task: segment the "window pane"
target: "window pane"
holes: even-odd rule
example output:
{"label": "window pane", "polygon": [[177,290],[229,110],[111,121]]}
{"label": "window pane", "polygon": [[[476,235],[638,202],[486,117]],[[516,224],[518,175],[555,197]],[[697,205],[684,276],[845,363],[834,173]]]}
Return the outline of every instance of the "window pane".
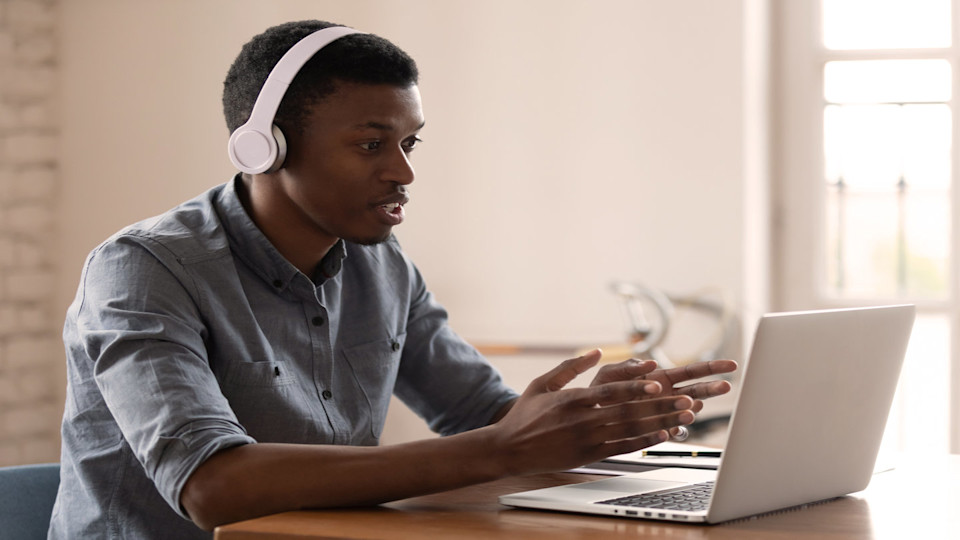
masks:
{"label": "window pane", "polygon": [[829,182],[836,183],[841,176],[848,186],[863,189],[875,188],[888,189],[904,178],[910,189],[948,189],[950,184],[951,112],[948,105],[827,105],[824,112],[825,174]]}
{"label": "window pane", "polygon": [[919,189],[931,189],[948,190],[950,183],[952,133],[951,129],[952,115],[949,105],[910,105],[902,107],[901,136],[901,150],[903,157],[903,172],[910,190],[914,192]]}
{"label": "window pane", "polygon": [[847,185],[861,189],[893,189],[899,180],[901,172],[900,147],[900,105],[864,105],[842,106],[831,105],[825,108],[824,127],[825,154],[828,180],[835,183],[841,176]]}
{"label": "window pane", "polygon": [[883,447],[885,451],[922,453],[928,455],[948,453],[950,433],[950,347],[949,343],[950,323],[948,316],[922,315],[917,317],[905,359],[898,388],[885,433]]}
{"label": "window pane", "polygon": [[830,292],[839,296],[868,298],[896,296],[898,288],[897,256],[898,248],[898,207],[896,197],[889,193],[868,192],[852,193],[831,188],[828,193],[827,202],[828,242],[827,261]]}
{"label": "window pane", "polygon": [[904,209],[903,252],[904,292],[914,297],[933,298],[946,298],[948,288],[948,270],[950,251],[950,220],[949,197],[942,192],[928,191],[919,193],[909,192],[904,198]]}
{"label": "window pane", "polygon": [[827,248],[826,261],[829,292],[841,297],[872,298],[912,297],[917,298],[943,298],[947,297],[950,248],[950,220],[949,199],[940,192],[898,195],[894,190],[886,193],[877,191],[859,192],[831,186],[828,190],[826,210],[827,214]]}
{"label": "window pane", "polygon": [[827,241],[826,266],[829,292],[838,296],[863,298],[912,296],[930,298],[947,297],[950,256],[950,180],[951,112],[948,105],[828,105],[824,110],[825,172],[827,183]]}
{"label": "window pane", "polygon": [[950,0],[823,0],[823,44],[830,49],[849,49],[928,48],[949,47],[951,43],[950,33],[951,9]]}
{"label": "window pane", "polygon": [[951,67],[947,60],[869,60],[867,61],[836,61],[826,63],[824,75],[824,97],[829,103],[893,103],[916,102],[948,102],[951,96]]}

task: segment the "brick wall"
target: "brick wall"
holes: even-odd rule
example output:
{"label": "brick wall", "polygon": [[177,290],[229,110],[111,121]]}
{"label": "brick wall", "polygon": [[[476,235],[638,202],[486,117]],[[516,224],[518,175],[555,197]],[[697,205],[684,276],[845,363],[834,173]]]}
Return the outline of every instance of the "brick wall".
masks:
{"label": "brick wall", "polygon": [[57,84],[57,0],[0,0],[0,466],[58,460],[63,356],[60,334],[61,315],[54,312],[56,273],[54,248],[55,208],[58,186],[57,145],[58,141]]}

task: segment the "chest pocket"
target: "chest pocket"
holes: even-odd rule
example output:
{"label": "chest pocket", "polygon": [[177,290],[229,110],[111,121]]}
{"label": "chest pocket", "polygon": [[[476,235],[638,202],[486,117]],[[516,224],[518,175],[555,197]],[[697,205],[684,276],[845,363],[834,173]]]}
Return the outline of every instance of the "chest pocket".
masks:
{"label": "chest pocket", "polygon": [[[377,440],[381,436],[392,394],[394,389],[406,334],[402,334],[396,337],[364,344],[343,351],[360,394],[364,397],[367,418],[372,436]],[[358,424],[365,423],[358,418]]]}
{"label": "chest pocket", "polygon": [[261,442],[323,443],[330,437],[319,432],[314,412],[305,399],[295,374],[290,371],[289,363],[270,361],[239,362],[230,366],[221,383],[221,389],[237,418],[251,436]]}

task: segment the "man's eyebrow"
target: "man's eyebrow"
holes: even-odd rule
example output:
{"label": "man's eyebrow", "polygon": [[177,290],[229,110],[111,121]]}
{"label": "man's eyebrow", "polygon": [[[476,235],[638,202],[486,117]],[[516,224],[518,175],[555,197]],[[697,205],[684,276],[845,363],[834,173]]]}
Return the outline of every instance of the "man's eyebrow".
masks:
{"label": "man's eyebrow", "polygon": [[[385,131],[394,131],[395,127],[393,125],[380,123],[375,121],[369,121],[369,122],[358,124],[353,127],[356,129],[375,129]],[[416,128],[417,131],[421,130],[425,125],[425,121],[422,121]]]}

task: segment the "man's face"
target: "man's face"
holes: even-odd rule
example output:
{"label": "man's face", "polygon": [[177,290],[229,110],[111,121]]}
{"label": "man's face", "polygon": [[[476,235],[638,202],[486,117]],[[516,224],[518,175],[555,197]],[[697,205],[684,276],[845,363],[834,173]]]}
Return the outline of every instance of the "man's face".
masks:
{"label": "man's face", "polygon": [[290,144],[284,167],[278,172],[283,191],[292,203],[289,207],[298,216],[288,216],[317,234],[364,244],[380,243],[388,237],[393,226],[401,224],[404,217],[404,205],[409,199],[406,186],[413,182],[415,174],[410,162],[410,154],[419,141],[418,134],[424,123],[419,92],[416,86],[404,87],[341,83],[337,90],[312,108],[303,134],[287,138]]}

